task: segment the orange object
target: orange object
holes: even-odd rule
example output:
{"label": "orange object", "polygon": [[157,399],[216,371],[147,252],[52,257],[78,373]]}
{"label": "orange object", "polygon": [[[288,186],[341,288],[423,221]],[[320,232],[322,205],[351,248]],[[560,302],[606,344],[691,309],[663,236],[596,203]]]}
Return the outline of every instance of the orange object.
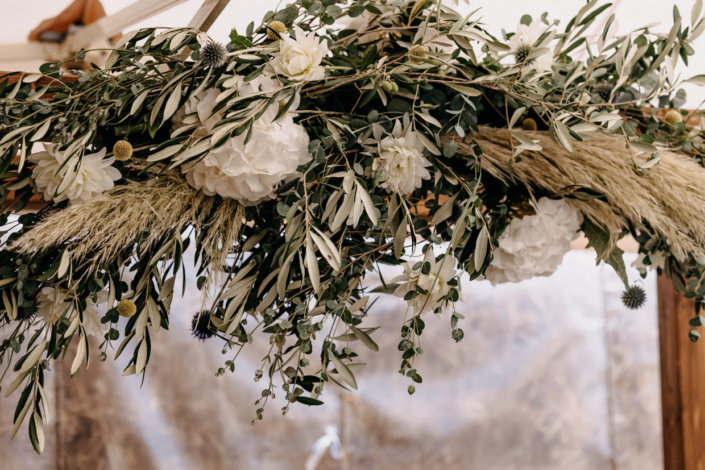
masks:
{"label": "orange object", "polygon": [[[76,0],[63,11],[55,17],[42,21],[39,26],[32,31],[28,37],[29,41],[39,41],[42,33],[51,32],[65,35],[68,34],[70,27],[76,25],[87,25],[92,23],[101,18],[107,16],[104,8],[99,0]],[[113,42],[117,41],[121,35],[117,35],[112,38]]]}

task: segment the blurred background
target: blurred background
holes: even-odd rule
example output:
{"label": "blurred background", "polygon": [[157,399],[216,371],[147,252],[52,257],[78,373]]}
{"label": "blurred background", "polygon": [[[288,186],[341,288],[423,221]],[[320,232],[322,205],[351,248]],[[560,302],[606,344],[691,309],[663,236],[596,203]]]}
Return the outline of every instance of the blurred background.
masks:
{"label": "blurred background", "polygon": [[[268,345],[256,343],[239,355],[235,372],[216,377],[216,371],[230,355],[221,355],[222,342],[214,338],[202,344],[190,334],[191,320],[202,302],[193,282],[182,299],[174,299],[170,330],[157,333],[146,380],[119,377],[128,358],[101,363],[93,358],[89,369],[70,380],[70,361],[54,366],[46,385],[53,412],[44,455],[37,457],[24,433],[10,443],[15,397],[0,399],[0,468],[5,469],[372,469],[498,469],[652,470],[663,468],[655,275],[642,281],[649,300],[642,310],[628,311],[619,300],[624,285],[609,267],[596,267],[593,251],[573,250],[553,276],[495,288],[485,281],[464,284],[467,301],[459,310],[466,318],[459,323],[466,336],[458,345],[450,336],[450,315],[428,315],[423,346],[425,352],[417,366],[424,379],[413,396],[407,394],[408,379],[396,373],[402,358],[397,348],[405,305],[400,299],[383,296],[372,310],[370,324],[383,327],[374,334],[381,351],[360,350],[365,367],[357,372],[359,391],[351,393],[326,387],[323,407],[293,406],[288,416],[281,416],[282,397],[267,404],[264,420],[254,424],[256,401],[265,385],[252,380]],[[59,14],[70,4],[70,0],[30,0],[5,7],[0,18],[0,70],[36,71],[44,61],[15,55],[3,61],[3,50],[11,55],[13,44],[22,44],[42,20]],[[457,9],[466,13],[480,7],[483,20],[493,34],[514,30],[522,15],[550,12],[549,18],[567,21],[584,2],[502,0],[460,4]],[[688,18],[692,1],[621,0],[613,3],[623,33],[652,22],[662,22],[656,31],[669,31],[674,2]],[[225,42],[232,27],[243,30],[279,4],[276,0],[231,1],[208,32],[216,40]],[[145,26],[185,26],[204,2],[190,0],[133,25],[129,30]],[[121,0],[102,0],[107,15],[116,14],[134,2]],[[705,73],[704,54],[680,72],[686,77]],[[687,87],[687,107],[696,108],[705,97],[701,89]],[[378,280],[368,276],[367,285],[374,287]],[[383,273],[387,280],[396,273],[392,269]],[[169,1],[151,0],[155,8]],[[637,256],[626,254],[627,265]],[[629,279],[639,279],[632,268]]]}

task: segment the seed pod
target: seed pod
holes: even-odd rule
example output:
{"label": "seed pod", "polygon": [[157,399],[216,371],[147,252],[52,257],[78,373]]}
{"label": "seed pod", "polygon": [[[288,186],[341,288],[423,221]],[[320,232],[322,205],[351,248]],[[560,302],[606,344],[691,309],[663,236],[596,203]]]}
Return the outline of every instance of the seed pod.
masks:
{"label": "seed pod", "polygon": [[267,28],[267,35],[269,39],[274,41],[280,39],[281,35],[286,34],[287,30],[286,26],[281,21],[275,20],[268,24],[266,28]]}
{"label": "seed pod", "polygon": [[679,123],[683,122],[683,119],[681,114],[678,110],[672,109],[665,114],[664,121],[671,127],[672,127]]}
{"label": "seed pod", "polygon": [[131,144],[126,140],[121,140],[116,142],[113,148],[113,153],[117,161],[126,161],[130,159],[133,153],[133,148]]}
{"label": "seed pod", "polygon": [[531,131],[536,131],[537,129],[537,124],[535,120],[531,118],[527,118],[522,122],[522,126],[524,130]]}
{"label": "seed pod", "polygon": [[410,49],[408,54],[411,61],[416,64],[421,64],[426,57],[427,59],[427,54],[424,46],[420,45],[416,45]]}
{"label": "seed pod", "polygon": [[128,318],[134,316],[137,310],[135,303],[126,299],[122,299],[119,303],[117,307],[118,313],[121,316]]}

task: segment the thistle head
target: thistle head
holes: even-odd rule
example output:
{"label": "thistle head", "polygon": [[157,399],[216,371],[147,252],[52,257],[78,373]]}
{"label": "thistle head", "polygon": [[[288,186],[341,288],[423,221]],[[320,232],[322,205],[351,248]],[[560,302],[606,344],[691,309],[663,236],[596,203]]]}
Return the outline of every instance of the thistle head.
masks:
{"label": "thistle head", "polygon": [[210,318],[210,311],[204,310],[196,313],[193,318],[192,323],[192,332],[194,336],[198,339],[202,341],[209,339],[215,335],[215,328],[211,325]]}
{"label": "thistle head", "polygon": [[211,40],[201,48],[201,57],[204,64],[211,67],[216,68],[222,65],[225,61],[227,52],[225,47],[219,43]]}
{"label": "thistle head", "polygon": [[639,309],[645,304],[646,300],[646,292],[640,285],[634,285],[629,287],[623,292],[622,297],[622,301],[625,306],[630,309]]}

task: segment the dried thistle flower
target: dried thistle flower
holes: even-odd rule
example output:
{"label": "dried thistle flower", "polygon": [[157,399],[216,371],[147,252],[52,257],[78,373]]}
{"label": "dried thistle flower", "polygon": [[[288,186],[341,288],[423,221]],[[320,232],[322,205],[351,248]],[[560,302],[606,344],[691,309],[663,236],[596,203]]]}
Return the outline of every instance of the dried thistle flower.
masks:
{"label": "dried thistle flower", "polygon": [[287,28],[281,21],[275,20],[267,25],[266,30],[267,28],[267,35],[269,39],[274,40],[279,40],[283,34],[287,33]]}
{"label": "dried thistle flower", "polygon": [[521,43],[514,52],[516,64],[520,64],[524,63],[525,65],[530,66],[534,61],[534,59],[527,60],[532,51],[532,46],[525,43]]}
{"label": "dried thistle flower", "polygon": [[634,285],[629,287],[623,292],[622,297],[622,301],[624,305],[630,309],[639,309],[645,304],[646,300],[646,294],[644,290],[640,285]]}
{"label": "dried thistle flower", "polygon": [[202,47],[201,51],[201,55],[203,63],[211,67],[215,68],[221,66],[225,62],[226,56],[227,51],[223,45],[217,42],[213,41],[209,41],[206,45]]}
{"label": "dried thistle flower", "polygon": [[124,299],[118,303],[117,309],[119,315],[128,318],[134,316],[137,310],[135,303],[130,300]]}
{"label": "dried thistle flower", "polygon": [[133,153],[133,148],[131,144],[126,140],[117,141],[113,147],[113,153],[117,161],[126,161],[130,159]]}
{"label": "dried thistle flower", "polygon": [[193,318],[192,323],[192,329],[193,335],[197,338],[202,341],[209,339],[215,335],[215,328],[211,324],[210,319],[210,315],[208,310],[203,310],[196,313]]}
{"label": "dried thistle flower", "polygon": [[593,88],[594,93],[598,94],[602,99],[605,103],[609,103],[613,101],[612,93],[614,89],[614,85],[608,82],[602,82]]}
{"label": "dried thistle flower", "polygon": [[448,217],[447,222],[450,225],[455,225],[459,221],[465,210],[465,201],[456,200],[453,205],[451,215]]}

